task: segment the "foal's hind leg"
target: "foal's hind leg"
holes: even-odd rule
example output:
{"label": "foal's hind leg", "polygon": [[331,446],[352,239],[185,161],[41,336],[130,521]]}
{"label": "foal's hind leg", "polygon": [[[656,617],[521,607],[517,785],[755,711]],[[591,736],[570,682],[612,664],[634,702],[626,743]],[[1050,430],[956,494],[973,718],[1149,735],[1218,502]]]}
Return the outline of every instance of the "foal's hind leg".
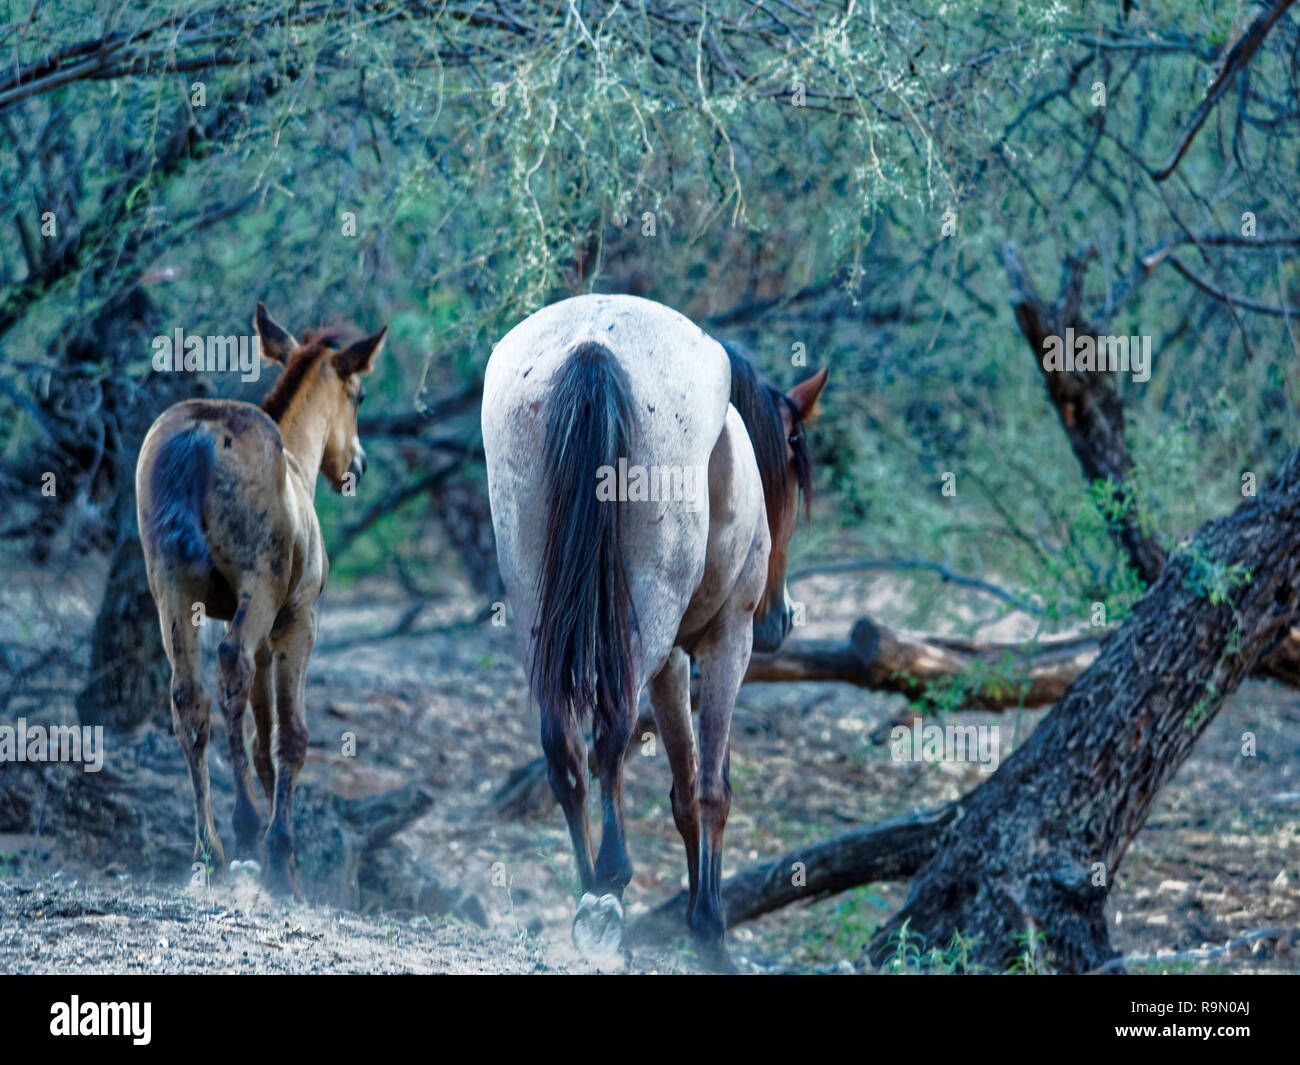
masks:
{"label": "foal's hind leg", "polygon": [[235,807],[233,817],[237,854],[243,857],[255,857],[262,829],[262,822],[253,799],[244,731],[244,715],[255,675],[254,654],[269,630],[274,614],[274,607],[270,597],[259,589],[242,593],[237,610],[218,649],[217,687],[219,703],[228,729],[232,773],[235,792]]}
{"label": "foal's hind leg", "polygon": [[170,689],[173,729],[189,769],[195,805],[195,858],[208,861],[213,867],[215,878],[223,875],[225,868],[224,851],[216,830],[212,813],[206,749],[210,733],[210,697],[203,689],[199,668],[198,630],[193,624],[181,596],[174,596],[174,602],[159,607],[164,646],[172,667],[172,677]]}
{"label": "foal's hind leg", "polygon": [[659,734],[669,761],[672,777],[670,797],[674,819],[685,846],[689,881],[688,919],[695,908],[698,890],[700,857],[700,822],[698,801],[695,791],[698,764],[691,715],[689,680],[689,657],[678,647],[648,686],[650,700]]}
{"label": "foal's hind leg", "polygon": [[267,856],[266,883],[274,891],[288,893],[294,890],[293,879],[296,868],[294,849],[293,804],[296,779],[305,758],[309,739],[305,718],[305,676],[314,641],[316,624],[313,607],[305,607],[283,632],[273,639],[276,720],[274,757],[275,771],[273,813],[266,837]]}
{"label": "foal's hind leg", "polygon": [[266,798],[268,811],[272,806],[274,799],[275,773],[272,753],[273,717],[275,709],[274,680],[274,658],[269,641],[263,640],[254,658],[255,671],[250,697],[250,705],[255,726],[255,738],[253,750],[253,766]]}

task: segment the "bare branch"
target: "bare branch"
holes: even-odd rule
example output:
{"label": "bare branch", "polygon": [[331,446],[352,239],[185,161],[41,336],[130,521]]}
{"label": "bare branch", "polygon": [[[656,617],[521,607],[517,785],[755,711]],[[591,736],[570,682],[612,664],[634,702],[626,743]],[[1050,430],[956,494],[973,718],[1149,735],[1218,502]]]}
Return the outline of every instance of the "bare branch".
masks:
{"label": "bare branch", "polygon": [[1267,304],[1251,298],[1229,294],[1211,284],[1192,271],[1178,258],[1171,253],[1164,256],[1171,266],[1187,279],[1199,290],[1225,303],[1259,313],[1288,319],[1300,317],[1300,308]]}
{"label": "bare branch", "polygon": [[1162,182],[1172,174],[1210,113],[1226,93],[1234,78],[1246,68],[1271,28],[1296,0],[1275,0],[1272,5],[1259,15],[1228,52],[1218,75],[1210,87],[1179,142],[1163,165],[1150,173],[1154,182]]}

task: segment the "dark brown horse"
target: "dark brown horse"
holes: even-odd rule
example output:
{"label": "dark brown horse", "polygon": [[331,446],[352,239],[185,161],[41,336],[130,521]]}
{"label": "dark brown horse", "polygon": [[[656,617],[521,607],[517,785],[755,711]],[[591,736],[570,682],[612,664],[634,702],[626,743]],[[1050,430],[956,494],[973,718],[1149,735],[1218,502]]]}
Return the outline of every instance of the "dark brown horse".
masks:
{"label": "dark brown horse", "polygon": [[299,343],[258,305],[255,320],[262,356],[284,366],[281,376],[260,407],[237,401],[191,400],[173,405],[158,418],[143,441],[137,468],[138,524],[166,652],[172,667],[171,695],[173,727],[189,768],[196,811],[196,858],[206,858],[220,876],[226,859],[213,821],[206,754],[210,728],[210,701],[200,679],[198,625],[205,615],[229,623],[218,649],[217,694],[228,729],[236,798],[233,822],[238,853],[255,856],[262,825],[252,794],[243,723],[250,696],[256,733],[252,759],[272,813],[266,836],[266,884],[277,891],[291,890],[294,870],[292,813],[294,786],[308,743],[303,701],[306,670],[315,635],[315,604],[324,586],[329,565],[313,503],[318,473],[340,492],[352,490],[365,471],[365,455],[357,436],[357,410],[364,395],[360,378],[370,372],[386,331],[348,344],[340,332],[307,332]]}
{"label": "dark brown horse", "polygon": [[[760,378],[742,356],[727,351],[676,311],[633,296],[576,297],[545,308],[515,327],[494,349],[485,374],[482,419],[491,506],[502,576],[516,614],[516,633],[541,717],[541,737],[551,785],[568,821],[583,893],[574,922],[575,942],[606,947],[618,938],[622,893],[632,874],[624,843],[622,769],[640,692],[646,687],[672,772],[671,805],[686,851],[690,890],[688,921],[707,965],[728,968],[720,887],[723,834],[730,806],[730,718],[753,646],[775,648],[790,630],[792,611],[785,594],[785,552],[796,522],[799,490],[809,490],[811,470],[803,428],[827,379],[824,370],[785,394]],[[589,716],[601,786],[604,830],[593,862],[586,809],[587,756],[582,727]],[[701,679],[698,759],[691,715],[688,654],[698,661]],[[606,493],[617,469],[620,491]],[[695,490],[662,493],[663,484]]]}

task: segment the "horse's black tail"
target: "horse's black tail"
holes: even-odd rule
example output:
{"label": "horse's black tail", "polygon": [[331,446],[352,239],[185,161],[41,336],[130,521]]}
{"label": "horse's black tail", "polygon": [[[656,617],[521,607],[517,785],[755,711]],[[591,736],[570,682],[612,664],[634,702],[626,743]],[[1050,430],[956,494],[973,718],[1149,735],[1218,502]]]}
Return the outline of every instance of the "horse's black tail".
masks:
{"label": "horse's black tail", "polygon": [[582,716],[590,707],[596,734],[607,733],[620,717],[634,710],[636,697],[631,644],[635,616],[620,543],[620,507],[617,500],[600,500],[596,491],[601,467],[617,468],[620,458],[626,458],[633,422],[630,384],[626,372],[606,347],[589,341],[575,347],[556,377],[544,445],[545,490],[548,512],[544,550],[538,582],[538,610],[531,681],[543,715],[543,725],[560,723],[555,714]]}
{"label": "horse's black tail", "polygon": [[165,440],[157,452],[150,476],[150,533],[164,559],[202,573],[209,571],[213,562],[202,527],[201,510],[210,487],[214,466],[214,440],[207,431],[194,427],[179,431]]}

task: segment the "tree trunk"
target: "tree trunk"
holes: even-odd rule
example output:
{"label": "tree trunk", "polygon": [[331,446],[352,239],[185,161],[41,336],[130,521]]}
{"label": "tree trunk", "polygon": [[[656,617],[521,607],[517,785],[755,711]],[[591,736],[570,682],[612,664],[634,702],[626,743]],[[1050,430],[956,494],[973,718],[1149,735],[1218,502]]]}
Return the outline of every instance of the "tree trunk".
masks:
{"label": "tree trunk", "polygon": [[159,631],[157,609],[148,586],[145,561],[136,530],[134,487],[124,482],[119,485],[116,507],[117,537],[103,597],[92,629],[90,670],[87,683],[76,699],[78,719],[85,725],[102,725],[110,732],[131,733],[157,714],[167,713],[171,672]]}
{"label": "tree trunk", "polygon": [[1028,739],[989,780],[960,802],[957,817],[943,835],[934,858],[918,873],[905,906],[877,935],[868,952],[875,963],[890,955],[902,926],[925,947],[947,947],[957,932],[968,942],[974,963],[1000,969],[1026,948],[1058,971],[1090,971],[1113,957],[1103,907],[1120,862],[1164,784],[1174,775],[1224,700],[1287,633],[1300,603],[1300,455],[1298,451],[1258,498],[1245,500],[1232,514],[1204,525],[1191,546],[1168,560],[1159,577],[1124,626],[1108,640],[1097,659]]}
{"label": "tree trunk", "polygon": [[[1111,484],[1122,516],[1111,532],[1146,585],[1154,584],[1165,562],[1164,548],[1144,531],[1133,499],[1128,497],[1125,483],[1134,466],[1124,436],[1124,407],[1107,372],[1048,370],[1044,360],[1046,341],[1051,337],[1064,338],[1067,329],[1073,329],[1076,337],[1097,335],[1080,310],[1084,274],[1097,249],[1087,242],[1062,263],[1062,279],[1057,300],[1049,304],[1039,293],[1013,242],[1006,242],[998,253],[1011,284],[1011,305],[1023,335],[1043,376],[1049,397],[1086,480],[1091,484],[1101,480]],[[1300,689],[1300,634],[1287,634],[1258,662],[1256,673]]]}
{"label": "tree trunk", "polygon": [[1084,271],[1097,250],[1088,243],[1064,261],[1061,290],[1056,301],[1049,305],[1038,293],[1013,243],[1007,242],[1000,250],[1000,258],[1012,284],[1011,302],[1021,331],[1034,353],[1059,420],[1089,484],[1102,480],[1113,485],[1121,516],[1112,533],[1147,586],[1155,581],[1166,559],[1159,543],[1142,529],[1134,500],[1126,497],[1124,486],[1132,470],[1132,461],[1124,437],[1124,404],[1107,372],[1048,370],[1044,358],[1049,338],[1064,338],[1071,328],[1077,337],[1096,335],[1079,311]]}
{"label": "tree trunk", "polygon": [[79,721],[121,733],[133,732],[157,713],[166,714],[170,675],[137,531],[134,477],[139,447],[150,424],[162,409],[192,392],[196,383],[184,375],[151,374],[138,384],[127,379],[126,367],[144,351],[159,328],[159,309],[145,290],[135,285],[107,301],[94,316],[75,325],[66,347],[69,359],[101,362],[105,372],[103,411],[83,415],[101,418],[112,446],[106,446],[100,471],[112,494],[105,524],[113,546],[107,582],[92,631],[90,670],[87,683],[76,699]]}
{"label": "tree trunk", "polygon": [[489,500],[485,489],[473,480],[449,480],[434,486],[433,495],[444,530],[461,559],[473,589],[485,597],[496,599],[505,597],[499,573]]}

